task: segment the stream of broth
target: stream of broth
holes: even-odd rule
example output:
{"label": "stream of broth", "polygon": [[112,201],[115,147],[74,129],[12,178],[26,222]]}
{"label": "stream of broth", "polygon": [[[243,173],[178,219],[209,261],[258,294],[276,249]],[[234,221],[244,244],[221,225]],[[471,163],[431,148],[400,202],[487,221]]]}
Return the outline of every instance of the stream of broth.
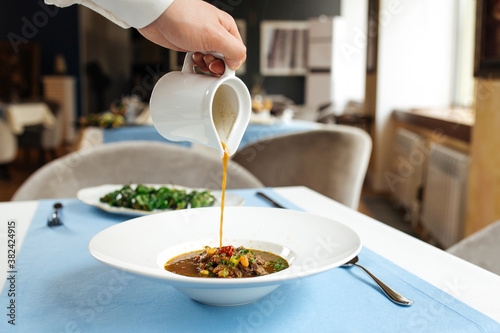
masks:
{"label": "stream of broth", "polygon": [[[200,271],[200,264],[199,260],[202,250],[192,251],[175,257],[166,262],[164,266],[165,270],[178,274],[192,277],[214,277],[213,274],[209,276],[209,272],[203,275]],[[274,273],[289,267],[288,262],[283,258],[277,255],[268,252],[256,250],[251,250],[253,254],[259,255],[265,262],[264,268],[268,274]],[[223,163],[222,193],[221,200],[220,234],[219,248],[222,248],[223,230],[223,221],[226,183],[227,179],[227,168],[229,157],[229,152],[225,144],[221,141],[222,146],[224,150],[224,154],[222,159]],[[256,271],[248,271],[246,275],[235,276],[237,277],[249,277],[256,276]],[[278,264],[282,266],[278,269]],[[204,271],[207,268],[203,267]],[[221,262],[225,265],[224,261]]]}
{"label": "stream of broth", "polygon": [[226,146],[223,142],[221,142],[224,150],[224,155],[222,159],[223,163],[223,168],[222,189],[221,208],[220,229],[220,247],[222,247],[223,229],[223,216],[224,210],[225,194],[227,175],[227,166],[229,158],[229,152]]}

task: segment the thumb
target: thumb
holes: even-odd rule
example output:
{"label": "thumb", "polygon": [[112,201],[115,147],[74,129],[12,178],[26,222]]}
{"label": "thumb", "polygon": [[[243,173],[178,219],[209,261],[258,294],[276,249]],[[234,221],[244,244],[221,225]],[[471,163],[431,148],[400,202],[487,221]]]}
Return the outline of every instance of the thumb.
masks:
{"label": "thumb", "polygon": [[212,42],[211,49],[224,55],[225,61],[230,68],[235,70],[239,68],[246,59],[246,48],[243,43],[237,27],[234,21],[231,17],[225,20],[221,18],[219,21],[220,25],[218,30],[219,34],[215,34],[211,40]]}
{"label": "thumb", "polygon": [[238,69],[241,65],[246,59],[246,47],[242,42],[232,35],[226,32],[226,37],[219,40],[215,47],[215,51],[220,53],[224,55],[224,59],[226,63],[230,68],[234,70]]}

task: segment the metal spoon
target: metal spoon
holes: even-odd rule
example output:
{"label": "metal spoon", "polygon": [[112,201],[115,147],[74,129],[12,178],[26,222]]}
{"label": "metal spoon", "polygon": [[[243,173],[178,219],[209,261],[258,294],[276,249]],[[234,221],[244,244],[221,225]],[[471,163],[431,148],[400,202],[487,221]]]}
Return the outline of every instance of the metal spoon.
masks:
{"label": "metal spoon", "polygon": [[54,210],[53,214],[48,218],[48,223],[47,223],[49,227],[62,225],[62,223],[58,213],[59,213],[59,210],[63,207],[62,203],[58,202],[53,205]]}
{"label": "metal spoon", "polygon": [[371,277],[388,297],[392,301],[397,304],[407,306],[411,306],[414,302],[408,299],[395,291],[382,282],[369,271],[361,265],[357,264],[359,258],[356,256],[348,262],[341,266],[346,267],[350,267],[355,266],[359,267]]}

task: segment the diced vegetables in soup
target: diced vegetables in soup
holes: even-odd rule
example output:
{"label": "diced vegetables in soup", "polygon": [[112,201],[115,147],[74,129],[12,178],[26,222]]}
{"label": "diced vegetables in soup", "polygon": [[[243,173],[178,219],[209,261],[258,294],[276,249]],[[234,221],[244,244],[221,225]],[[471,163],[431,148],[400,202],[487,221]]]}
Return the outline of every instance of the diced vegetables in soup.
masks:
{"label": "diced vegetables in soup", "polygon": [[236,248],[232,246],[222,246],[223,222],[224,203],[227,169],[227,165],[229,157],[229,151],[222,141],[221,143],[224,148],[222,192],[220,227],[220,247],[216,248],[211,248],[207,246],[202,250],[187,253],[174,257],[164,264],[165,270],[181,275],[192,277],[217,278],[237,278],[262,276],[278,272],[289,267],[288,262],[283,258],[270,252],[248,249],[241,247]]}
{"label": "diced vegetables in soup", "polygon": [[191,252],[175,257],[167,262],[163,267],[168,271],[185,276],[196,277],[232,278],[251,277],[266,275],[280,271],[289,267],[288,261],[279,256],[268,252],[249,249],[242,247],[235,248],[232,246],[227,246],[216,248],[211,248],[207,246],[203,250]]}

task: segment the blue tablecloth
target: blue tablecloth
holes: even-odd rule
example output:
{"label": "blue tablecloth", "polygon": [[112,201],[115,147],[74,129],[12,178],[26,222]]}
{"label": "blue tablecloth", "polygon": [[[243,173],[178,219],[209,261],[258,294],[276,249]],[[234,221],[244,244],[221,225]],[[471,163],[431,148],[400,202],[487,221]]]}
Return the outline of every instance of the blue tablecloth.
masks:
{"label": "blue tablecloth", "polygon": [[289,121],[287,122],[278,122],[274,124],[249,124],[245,132],[239,147],[242,148],[252,143],[257,141],[271,138],[275,136],[294,133],[302,132],[314,129],[318,127],[318,123],[303,121]]}
{"label": "blue tablecloth", "polygon": [[[313,122],[301,121],[291,121],[287,122],[278,122],[274,124],[264,125],[266,124],[249,124],[245,132],[239,147],[241,148],[249,144],[262,139],[267,139],[279,135],[305,131],[317,128],[318,124]],[[103,143],[109,143],[122,141],[139,140],[154,141],[169,142],[190,147],[191,143],[185,141],[179,142],[168,141],[159,134],[153,126],[128,126],[117,128],[103,130]]]}
{"label": "blue tablecloth", "polygon": [[[388,300],[359,268],[338,268],[313,276],[288,282],[258,302],[238,307],[216,307],[203,305],[193,301],[166,284],[126,273],[107,266],[93,259],[87,249],[89,240],[101,230],[128,219],[126,216],[110,214],[84,204],[75,199],[63,200],[62,218],[65,226],[50,229],[45,224],[52,210],[53,200],[42,200],[30,227],[16,264],[15,285],[15,326],[8,324],[9,303],[14,298],[8,295],[9,280],[0,297],[0,306],[4,312],[0,321],[0,331],[39,332],[333,332],[500,332],[498,323],[366,248],[359,253],[360,262],[389,285],[416,303],[410,307],[398,306]],[[236,190],[245,200],[245,206],[268,206],[267,202],[255,196],[255,190]],[[264,189],[268,194],[285,207],[296,208],[271,189]]]}
{"label": "blue tablecloth", "polygon": [[159,134],[153,126],[125,126],[127,127],[122,127],[103,130],[103,143],[108,143],[126,141],[133,141],[137,140],[154,141],[167,142],[184,146],[188,147],[192,146],[190,142],[184,141],[176,142],[167,140]]}

